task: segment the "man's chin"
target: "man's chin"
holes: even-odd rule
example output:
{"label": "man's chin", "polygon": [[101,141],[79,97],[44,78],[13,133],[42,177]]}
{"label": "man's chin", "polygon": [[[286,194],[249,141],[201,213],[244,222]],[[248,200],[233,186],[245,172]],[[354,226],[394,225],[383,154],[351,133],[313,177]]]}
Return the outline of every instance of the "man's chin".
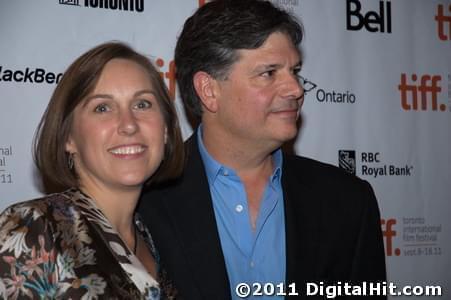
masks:
{"label": "man's chin", "polygon": [[284,142],[286,142],[296,138],[296,137],[298,133],[298,128],[296,123],[293,124],[285,126],[284,127],[279,129],[278,134],[280,136],[280,140]]}
{"label": "man's chin", "polygon": [[298,132],[297,128],[290,130],[279,131],[275,137],[275,140],[277,141],[278,147],[276,148],[279,148],[284,145],[284,144],[289,143],[294,140],[297,136]]}

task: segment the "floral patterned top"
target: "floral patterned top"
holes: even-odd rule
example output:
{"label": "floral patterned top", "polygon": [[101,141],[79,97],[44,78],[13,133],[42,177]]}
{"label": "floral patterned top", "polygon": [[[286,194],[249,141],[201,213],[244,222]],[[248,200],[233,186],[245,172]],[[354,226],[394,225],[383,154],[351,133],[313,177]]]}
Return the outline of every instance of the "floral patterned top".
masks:
{"label": "floral patterned top", "polygon": [[[38,199],[15,204],[5,210],[0,216],[0,299],[151,299],[170,298],[174,291],[169,283],[165,280],[158,282],[147,272],[145,268],[124,242],[92,199],[75,188],[62,193],[52,194]],[[158,263],[158,257],[149,232],[140,220],[139,216],[135,214],[135,226]]]}

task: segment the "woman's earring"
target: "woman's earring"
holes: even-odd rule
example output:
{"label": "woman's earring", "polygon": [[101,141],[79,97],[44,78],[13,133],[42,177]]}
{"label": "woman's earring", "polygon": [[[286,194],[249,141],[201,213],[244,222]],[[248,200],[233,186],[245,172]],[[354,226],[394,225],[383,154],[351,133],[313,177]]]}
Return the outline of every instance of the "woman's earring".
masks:
{"label": "woman's earring", "polygon": [[164,144],[166,145],[167,144],[168,136],[167,127],[165,128],[164,137]]}
{"label": "woman's earring", "polygon": [[73,159],[74,153],[69,153],[68,160],[68,166],[71,171],[73,170],[74,166],[74,161]]}

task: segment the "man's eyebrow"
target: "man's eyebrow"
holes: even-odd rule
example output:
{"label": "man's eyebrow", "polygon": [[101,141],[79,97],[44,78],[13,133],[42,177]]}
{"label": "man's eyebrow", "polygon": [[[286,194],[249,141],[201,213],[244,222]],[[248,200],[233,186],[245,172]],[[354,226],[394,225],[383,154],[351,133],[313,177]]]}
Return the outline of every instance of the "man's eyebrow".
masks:
{"label": "man's eyebrow", "polygon": [[255,67],[252,71],[252,73],[257,73],[265,71],[272,69],[280,69],[282,66],[282,64],[263,64],[265,63],[255,66]]}
{"label": "man's eyebrow", "polygon": [[[269,69],[279,69],[283,67],[283,64],[261,64],[257,66],[256,66],[254,70],[256,72],[257,72]],[[290,69],[301,68],[302,66],[302,62],[301,60],[289,68],[292,68]]]}
{"label": "man's eyebrow", "polygon": [[293,68],[302,67],[303,63],[303,62],[304,61],[300,60],[295,64],[294,63]]}
{"label": "man's eyebrow", "polygon": [[274,68],[278,68],[282,67],[282,64],[262,64],[258,66],[257,65],[256,69],[265,69]]}

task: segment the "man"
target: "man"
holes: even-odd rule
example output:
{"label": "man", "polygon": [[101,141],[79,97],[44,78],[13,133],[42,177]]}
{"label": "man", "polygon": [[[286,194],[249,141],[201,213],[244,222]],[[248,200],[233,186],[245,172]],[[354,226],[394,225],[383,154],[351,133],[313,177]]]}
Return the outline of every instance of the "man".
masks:
{"label": "man", "polygon": [[299,75],[302,63],[298,47],[302,37],[302,28],[292,16],[265,1],[232,1],[212,1],[200,8],[186,21],[175,50],[178,83],[182,99],[189,110],[200,118],[201,124],[186,143],[187,159],[184,175],[177,181],[147,192],[141,202],[140,211],[148,224],[161,256],[161,261],[183,299],[238,299],[237,286],[243,282],[249,284],[253,293],[258,289],[258,284],[273,283],[276,292],[306,295],[306,282],[321,283],[379,281],[385,280],[385,265],[379,213],[376,200],[369,184],[334,167],[306,158],[282,154],[281,146],[297,136],[299,114],[304,92]]}

